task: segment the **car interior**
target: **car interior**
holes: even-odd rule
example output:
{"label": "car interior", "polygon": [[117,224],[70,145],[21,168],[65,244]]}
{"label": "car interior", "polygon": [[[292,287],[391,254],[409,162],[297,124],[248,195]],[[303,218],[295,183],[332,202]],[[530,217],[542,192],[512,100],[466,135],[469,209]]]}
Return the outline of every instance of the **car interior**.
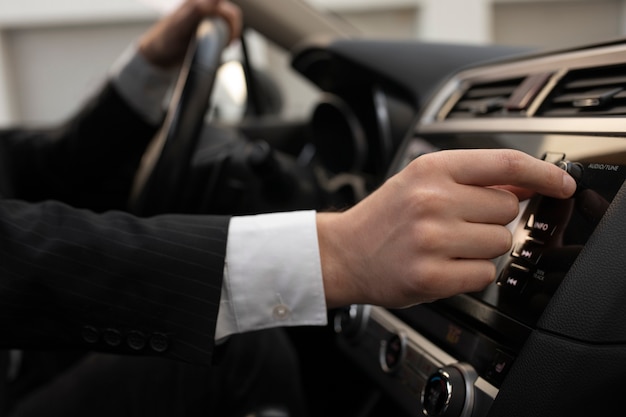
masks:
{"label": "car interior", "polygon": [[317,93],[311,114],[302,118],[283,118],[280,87],[265,70],[255,67],[244,36],[241,63],[246,78],[247,100],[241,119],[234,123],[206,118],[227,36],[218,21],[207,21],[201,27],[173,95],[166,124],[137,180],[130,206],[141,216],[167,211],[222,214],[244,214],[301,209],[340,210],[358,202],[417,157],[444,149],[513,148],[556,164],[574,177],[579,188],[571,199],[559,200],[537,195],[520,203],[520,215],[508,225],[513,237],[511,252],[494,260],[498,279],[483,291],[401,309],[355,304],[328,312],[328,326],[286,329],[298,351],[311,417],[414,417],[421,416],[532,417],[622,415],[626,385],[626,76],[626,39],[619,39],[554,50],[502,45],[476,45],[364,37],[343,21],[296,0],[235,0],[246,16],[244,33],[258,33],[287,57],[291,71]]}
{"label": "car interior", "polygon": [[537,195],[520,203],[520,216],[509,225],[514,241],[511,252],[494,260],[499,275],[496,281],[483,291],[398,310],[357,304],[329,312],[329,326],[321,329],[297,328],[289,330],[300,353],[312,416],[571,416],[606,415],[622,409],[626,355],[626,285],[624,281],[626,144],[626,43],[621,39],[547,51],[498,45],[475,45],[375,39],[355,36],[343,26],[304,34],[298,42],[282,40],[268,15],[255,10],[255,2],[239,1],[254,10],[251,25],[287,50],[292,69],[320,91],[310,118],[294,123],[247,113],[235,131],[249,147],[249,138],[264,138],[274,175],[238,183],[242,204],[230,204],[218,210],[246,212],[304,207],[331,209],[352,205],[420,155],[444,149],[487,148],[514,148],[554,163],[574,176],[579,188],[571,199],[563,201]]}
{"label": "car interior", "polygon": [[379,386],[411,415],[501,416],[596,415],[620,409],[624,357],[623,292],[623,196],[625,143],[621,126],[624,113],[620,96],[624,87],[624,44],[618,41],[561,51],[501,59],[456,71],[435,90],[404,138],[388,173],[393,175],[415,157],[441,149],[512,147],[557,164],[575,177],[578,187],[573,198],[565,201],[537,196],[521,203],[520,217],[509,225],[514,238],[512,252],[495,260],[498,272],[497,281],[479,294],[466,294],[402,310],[391,310],[368,306],[351,306],[335,316],[341,350],[377,381]]}

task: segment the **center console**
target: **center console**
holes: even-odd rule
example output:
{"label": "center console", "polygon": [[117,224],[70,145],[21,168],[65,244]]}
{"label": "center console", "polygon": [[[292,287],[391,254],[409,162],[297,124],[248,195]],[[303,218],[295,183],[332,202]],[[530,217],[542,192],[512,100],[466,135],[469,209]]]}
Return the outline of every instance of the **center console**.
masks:
{"label": "center console", "polygon": [[[600,155],[584,155],[571,149],[582,138],[560,137],[550,139],[550,147],[560,151],[545,151],[542,157],[572,172],[579,185],[573,199],[561,200],[538,195],[521,204],[520,216],[509,225],[514,242],[510,253],[494,260],[498,270],[497,280],[480,293],[465,294],[432,303],[399,310],[389,310],[373,306],[353,305],[335,315],[335,329],[342,334],[347,349],[359,349],[387,380],[386,385],[416,415],[466,416],[485,415],[516,357],[540,316],[598,224],[626,178],[626,149],[616,152],[607,147],[607,152]],[[432,151],[433,142],[443,146],[447,140],[433,137],[428,143],[422,138],[414,138],[408,144],[404,161],[410,160],[426,150]],[[622,148],[624,140],[604,139]],[[541,143],[545,138],[538,136],[534,140]],[[533,143],[527,136],[524,143]],[[598,138],[586,138],[594,143]],[[560,147],[553,148],[556,139]],[[471,143],[481,142],[475,137]],[[534,147],[543,148],[537,142]],[[568,154],[576,159],[570,161]]]}
{"label": "center console", "polygon": [[[584,107],[591,96],[585,91],[572,92],[572,84],[580,83],[581,74],[593,73],[595,90],[607,83],[615,51],[612,46],[607,49],[603,68],[589,68],[588,51],[574,51],[558,56],[472,69],[457,75],[440,90],[419,120],[413,133],[404,142],[390,173],[398,172],[412,160],[425,153],[446,149],[473,148],[515,148],[555,164],[573,175],[579,187],[571,199],[561,200],[538,195],[520,203],[520,215],[508,225],[513,237],[511,252],[493,260],[497,269],[497,280],[480,293],[464,294],[427,304],[395,310],[365,305],[353,305],[336,313],[334,325],[342,348],[364,369],[412,416],[487,416],[521,353],[537,328],[549,336],[561,336],[542,323],[542,317],[565,281],[574,279],[569,274],[584,255],[589,241],[607,216],[615,218],[613,201],[622,194],[626,177],[626,137],[615,128],[621,117],[595,112],[604,105],[596,105],[590,110]],[[594,345],[583,339],[591,330],[577,337],[576,322],[558,326],[574,343]],[[477,99],[482,90],[503,90],[507,87],[510,91],[498,101],[492,97]],[[620,271],[609,274],[603,273],[598,288],[611,288],[611,280],[621,280]],[[574,103],[576,113],[559,113],[555,106],[561,102]],[[591,54],[596,58],[606,49],[600,48]],[[598,297],[607,295],[607,291],[600,289]],[[598,344],[611,338],[603,335]],[[576,304],[567,308],[576,313]],[[477,240],[490,238],[476,235]]]}

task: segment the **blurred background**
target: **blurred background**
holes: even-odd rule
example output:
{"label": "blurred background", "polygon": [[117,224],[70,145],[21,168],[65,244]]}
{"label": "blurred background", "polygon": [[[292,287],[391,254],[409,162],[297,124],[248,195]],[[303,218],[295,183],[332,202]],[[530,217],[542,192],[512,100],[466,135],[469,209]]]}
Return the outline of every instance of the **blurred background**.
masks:
{"label": "blurred background", "polygon": [[[139,0],[0,0],[0,126],[22,123],[40,124],[59,121],[78,108],[88,94],[98,87],[113,62],[131,42],[159,17],[155,8]],[[304,0],[316,7],[324,8],[336,14],[367,36],[461,43],[520,45],[551,49],[609,40],[626,36],[626,0]],[[251,42],[254,48],[252,56],[256,64],[277,76],[285,94],[284,111],[295,117],[308,114],[315,92],[306,83],[289,73],[289,63],[286,55],[258,37]]]}

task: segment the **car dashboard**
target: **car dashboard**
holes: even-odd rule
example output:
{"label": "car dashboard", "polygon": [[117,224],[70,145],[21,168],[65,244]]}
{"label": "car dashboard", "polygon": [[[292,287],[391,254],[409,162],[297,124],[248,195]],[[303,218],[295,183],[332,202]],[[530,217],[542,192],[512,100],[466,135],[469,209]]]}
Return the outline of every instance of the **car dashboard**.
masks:
{"label": "car dashboard", "polygon": [[[333,323],[341,350],[410,416],[562,416],[596,415],[623,408],[626,377],[626,191],[623,186],[626,175],[626,42],[617,41],[559,51],[517,55],[461,68],[434,87],[398,144],[386,175],[391,176],[419,155],[444,149],[477,148],[515,148],[557,164],[574,176],[579,186],[572,199],[558,200],[537,195],[520,203],[520,216],[509,225],[514,241],[511,252],[494,260],[498,279],[481,293],[465,294],[427,304],[395,310],[366,305],[353,305],[334,312]],[[399,77],[393,84],[401,90],[408,78]]]}

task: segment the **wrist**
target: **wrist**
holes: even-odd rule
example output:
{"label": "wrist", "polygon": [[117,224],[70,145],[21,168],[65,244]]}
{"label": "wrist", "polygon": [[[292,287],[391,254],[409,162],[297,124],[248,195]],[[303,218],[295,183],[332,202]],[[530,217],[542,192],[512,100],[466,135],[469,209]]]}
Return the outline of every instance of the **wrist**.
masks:
{"label": "wrist", "polygon": [[346,227],[346,221],[344,213],[317,213],[317,222],[318,240],[325,295],[328,308],[335,308],[358,302],[358,288],[354,285],[355,281],[351,269],[353,264],[347,257],[355,249],[345,238],[350,231]]}

